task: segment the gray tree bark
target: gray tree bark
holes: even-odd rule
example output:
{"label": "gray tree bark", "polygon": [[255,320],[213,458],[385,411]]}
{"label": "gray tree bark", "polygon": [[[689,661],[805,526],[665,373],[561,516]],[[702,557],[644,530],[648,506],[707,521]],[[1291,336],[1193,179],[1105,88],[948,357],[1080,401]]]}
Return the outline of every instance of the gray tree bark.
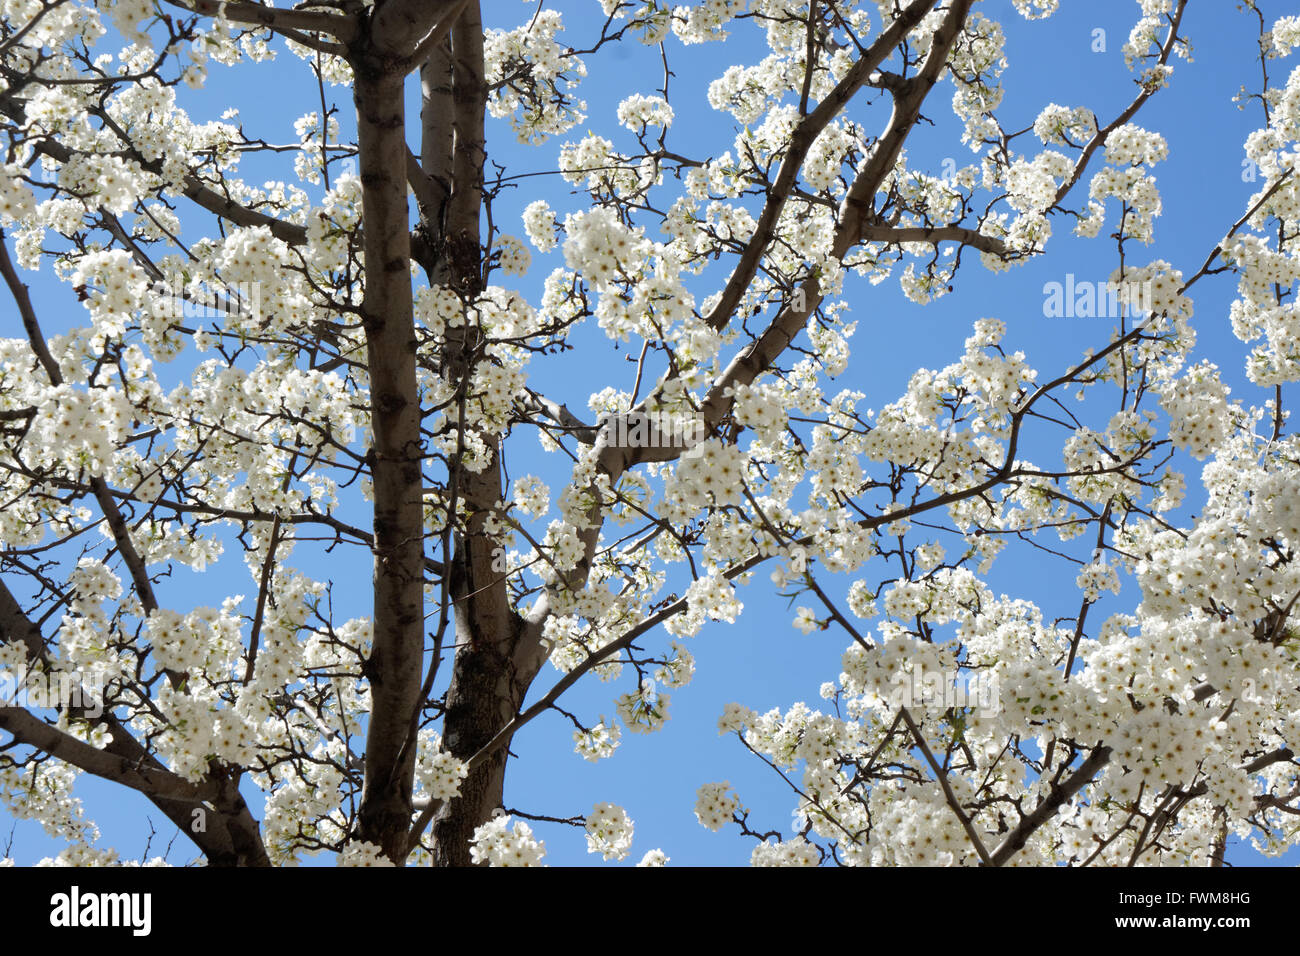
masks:
{"label": "gray tree bark", "polygon": [[371,686],[372,708],[368,725],[365,781],[359,814],[361,839],[380,846],[393,860],[404,857],[411,813],[416,748],[407,745],[412,716],[419,707],[424,643],[424,572],[421,413],[416,372],[416,340],[411,289],[403,89],[406,72],[400,57],[403,43],[390,37],[403,24],[399,17],[382,22],[378,19],[354,41],[352,55],[364,217],[365,286],[362,307],[371,389],[372,446],[370,451],[374,504],[374,562],[373,648],[364,670]]}

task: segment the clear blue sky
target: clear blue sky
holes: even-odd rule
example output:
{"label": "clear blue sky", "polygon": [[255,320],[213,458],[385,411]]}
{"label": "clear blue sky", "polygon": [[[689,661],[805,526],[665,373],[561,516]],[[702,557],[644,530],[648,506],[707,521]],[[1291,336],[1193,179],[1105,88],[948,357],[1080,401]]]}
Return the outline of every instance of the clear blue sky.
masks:
{"label": "clear blue sky", "polygon": [[[755,828],[789,830],[794,796],[779,778],[715,728],[724,704],[734,700],[761,712],[803,700],[818,707],[818,686],[837,677],[847,636],[835,630],[805,636],[790,626],[794,609],[772,594],[763,568],[740,594],[746,610],[735,625],[709,624],[688,645],[698,664],[693,684],[672,692],[671,721],[655,736],[625,734],[617,756],[594,765],[572,753],[571,724],[556,714],[537,719],[517,737],[507,784],[506,804],[554,817],[586,814],[597,800],[622,804],[637,824],[629,866],[651,847],[662,847],[676,864],[745,863],[753,843],[729,829],[715,834],[700,827],[692,814],[698,785],[728,779],[751,810]],[[867,393],[864,407],[878,408],[899,396],[916,367],[938,368],[957,360],[974,319],[993,316],[1008,323],[1007,349],[1021,349],[1046,378],[1106,341],[1110,319],[1044,319],[1042,286],[1067,274],[1104,281],[1116,264],[1113,241],[1075,239],[1059,218],[1046,256],[1012,272],[994,276],[970,255],[951,295],[923,308],[906,301],[895,282],[848,284],[857,329],[850,366],[838,383]],[[1171,157],[1155,168],[1164,203],[1153,246],[1138,253],[1168,260],[1190,275],[1240,214],[1256,185],[1241,181],[1242,141],[1260,122],[1257,106],[1241,111],[1231,100],[1241,82],[1254,83],[1255,20],[1223,0],[1192,0],[1182,29],[1193,42],[1195,62],[1176,61],[1171,86],[1153,99],[1134,121],[1167,137]],[[1131,0],[1068,1],[1048,22],[1024,22],[1005,0],[980,4],[1007,32],[1006,98],[999,114],[1008,130],[1024,128],[1050,102],[1091,107],[1103,123],[1127,106],[1135,90],[1120,51],[1139,9]],[[560,144],[591,129],[630,149],[633,137],[616,125],[615,108],[631,92],[653,93],[662,78],[658,50],[629,42],[585,58],[589,73],[579,93],[588,103],[588,120],[573,132],[535,148],[519,147],[505,122],[489,121],[489,155],[512,175],[553,169]],[[317,107],[315,88],[299,60],[282,52],[279,62],[228,69],[212,64],[207,90],[181,95],[195,120],[216,119],[227,106],[238,106],[248,135],[289,143],[297,115]],[[767,52],[757,27],[739,23],[728,43],[686,47],[670,38],[671,100],[677,116],[668,145],[689,156],[706,157],[732,148],[734,121],[708,107],[706,85],[731,63],[755,61]],[[576,334],[577,351],[532,363],[530,384],[581,413],[589,394],[607,385],[630,388],[629,366],[593,324]],[[1009,546],[987,579],[992,589],[1037,601],[1048,619],[1077,612],[1076,567]],[[1237,397],[1263,402],[1242,375],[1245,347],[1232,336],[1226,316],[1236,280],[1224,276],[1199,283],[1196,290],[1197,357],[1217,362]],[[158,829],[153,853],[175,832],[159,814],[131,792],[87,780],[78,786],[105,839],[129,857],[142,851],[149,818]],[[964,165],[975,160],[954,136],[947,83],[934,92],[927,111],[937,126],[919,128],[907,147],[913,165],[937,173],[947,156]],[[161,599],[181,609],[215,602],[213,594],[254,591],[234,549],[218,569],[202,577],[180,572],[161,586]],[[368,554],[333,555],[324,563],[300,546],[292,561],[309,574],[336,581],[335,601],[343,617],[366,612],[370,592],[347,582],[369,580]],[[499,200],[493,215],[505,231],[523,236],[518,214],[533,199],[546,198],[560,214],[583,207],[558,175],[526,178]],[[45,273],[28,279],[49,331],[83,321],[73,294]],[[626,678],[611,684],[583,683],[561,703],[587,719],[614,712],[613,697],[629,689]],[[558,492],[565,470],[526,436],[509,450],[511,474],[538,473]],[[595,864],[578,829],[540,824],[552,864]],[[596,0],[546,4],[566,11],[568,43],[588,48],[602,21]],[[15,832],[13,856],[26,863],[59,850],[33,823],[21,823]],[[531,15],[534,6],[499,0],[484,5],[494,26],[515,26]],[[563,258],[538,255],[519,287],[535,297],[543,279]],[[1133,584],[1094,611],[1094,621],[1139,599]],[[1039,460],[1059,453],[1059,437],[1037,447],[1031,434],[1024,455]],[[852,113],[870,128],[882,126],[888,113],[854,104]],[[332,88],[346,137],[351,127],[349,91]],[[293,179],[291,167],[265,171],[249,162],[245,177]],[[1195,463],[1185,462],[1191,512],[1201,496]],[[1268,22],[1291,9],[1289,3],[1262,3]],[[1107,30],[1107,52],[1092,52],[1093,29]],[[547,665],[534,686],[542,692],[560,675]],[[193,854],[182,837],[170,859],[181,863]],[[1259,858],[1235,846],[1228,858],[1242,864]],[[717,288],[716,269],[697,291],[701,296]],[[662,633],[644,642],[651,649],[667,646]]]}

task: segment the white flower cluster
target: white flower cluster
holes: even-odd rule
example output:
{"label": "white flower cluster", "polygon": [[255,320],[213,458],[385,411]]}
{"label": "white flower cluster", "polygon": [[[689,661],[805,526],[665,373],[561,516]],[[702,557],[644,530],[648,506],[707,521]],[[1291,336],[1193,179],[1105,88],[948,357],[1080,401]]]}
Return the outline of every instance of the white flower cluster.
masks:
{"label": "white flower cluster", "polygon": [[1076,583],[1084,593],[1085,600],[1091,603],[1099,600],[1101,590],[1107,590],[1115,594],[1119,593],[1121,585],[1115,568],[1106,561],[1103,555],[1097,560],[1086,565],[1080,570]]}
{"label": "white flower cluster", "polygon": [[744,499],[746,454],[736,446],[725,444],[715,439],[708,439],[679,462],[675,471],[665,485],[665,509],[667,513],[682,519],[702,507],[740,504]]}
{"label": "white flower cluster", "polygon": [[1111,131],[1106,139],[1105,155],[1107,163],[1118,167],[1134,165],[1152,165],[1169,157],[1166,139],[1158,133],[1145,130],[1133,124],[1127,124]]}
{"label": "white flower cluster", "polygon": [[690,44],[722,40],[729,36],[724,26],[745,8],[748,0],[702,0],[694,6],[677,8],[672,23],[672,30],[683,43]]}
{"label": "white flower cluster", "polygon": [[546,484],[536,477],[531,475],[525,475],[515,479],[513,486],[513,499],[515,507],[531,517],[539,518],[545,515],[550,509],[550,492]]}
{"label": "white flower cluster", "polygon": [[530,242],[541,252],[548,252],[557,246],[556,229],[556,221],[554,212],[545,200],[535,200],[526,207],[522,216],[526,234]]}
{"label": "white flower cluster", "polygon": [[459,795],[461,783],[468,775],[468,764],[443,749],[441,736],[428,729],[421,731],[419,739],[420,748],[417,754],[416,779],[430,799],[447,800]]}
{"label": "white flower cluster", "polygon": [[566,131],[583,120],[586,103],[571,97],[579,79],[587,74],[585,65],[554,38],[564,29],[561,12],[543,9],[526,24],[511,31],[484,29],[484,58],[489,89],[488,110],[496,118],[508,117],[520,143],[538,144],[551,136]]}
{"label": "white flower cluster", "polygon": [[396,865],[385,855],[381,847],[374,844],[358,840],[347,843],[337,858],[337,865],[341,867],[392,867]]}
{"label": "white flower cluster", "polygon": [[1050,146],[1083,145],[1089,142],[1096,134],[1098,128],[1095,114],[1090,109],[1083,107],[1070,108],[1052,103],[1045,107],[1034,122],[1034,132],[1044,144]]}
{"label": "white flower cluster", "polygon": [[622,860],[629,854],[633,838],[633,822],[622,807],[606,802],[594,804],[592,813],[587,816],[585,822],[586,839],[589,853],[600,853],[605,860]]}
{"label": "white flower cluster", "polygon": [[531,263],[531,254],[517,237],[509,235],[502,235],[497,238],[496,249],[501,269],[508,275],[520,276],[526,273]]}
{"label": "white flower cluster", "polygon": [[637,271],[637,265],[645,256],[647,243],[639,235],[619,221],[615,212],[607,207],[599,207],[586,213],[577,213],[566,217],[564,229],[567,237],[563,249],[568,267],[581,274],[599,291],[608,290],[619,277]]}
{"label": "white flower cluster", "polygon": [[698,788],[695,809],[695,815],[700,824],[711,830],[717,831],[730,822],[739,805],[738,799],[731,790],[729,782],[705,784]]}
{"label": "white flower cluster", "polygon": [[[732,583],[720,574],[714,572],[699,578],[688,587],[686,594],[690,617],[701,620],[722,620],[733,623],[743,609],[743,604],[737,599],[735,589]],[[687,634],[686,630],[675,633]]]}
{"label": "white flower cluster", "polygon": [[650,126],[655,126],[667,129],[672,123],[674,115],[672,108],[662,97],[634,94],[621,101],[616,111],[620,124],[635,132]]}
{"label": "white flower cluster", "polygon": [[36,205],[33,193],[22,181],[22,167],[13,163],[0,165],[0,224],[6,225],[27,220],[35,210]]}
{"label": "white flower cluster", "polygon": [[751,865],[757,867],[802,867],[817,866],[821,858],[818,848],[813,844],[801,838],[773,843],[763,842],[754,847],[751,857]]}
{"label": "white flower cluster", "polygon": [[1027,19],[1044,19],[1049,17],[1059,9],[1059,0],[1013,0],[1013,4],[1018,12]]}
{"label": "white flower cluster", "polygon": [[541,866],[546,851],[544,842],[535,840],[531,827],[523,821],[516,821],[511,828],[509,815],[502,814],[476,828],[471,843],[471,858],[475,863],[498,867],[524,867]]}
{"label": "white flower cluster", "polygon": [[670,697],[667,693],[652,686],[649,680],[641,683],[635,691],[624,694],[616,698],[615,703],[619,716],[632,733],[647,734],[659,731],[669,718],[668,711]]}
{"label": "white flower cluster", "polygon": [[579,730],[574,731],[575,752],[589,762],[595,762],[613,755],[620,742],[621,730],[617,724],[602,717],[599,723],[585,731]]}
{"label": "white flower cluster", "polygon": [[1272,38],[1273,50],[1278,56],[1288,56],[1291,51],[1300,46],[1300,16],[1283,16],[1274,22],[1269,32]]}
{"label": "white flower cluster", "polygon": [[1196,458],[1203,459],[1214,452],[1228,437],[1231,420],[1227,397],[1230,390],[1220,379],[1216,366],[1206,361],[1192,367],[1168,386],[1162,393],[1161,405],[1170,418],[1170,436],[1175,445],[1186,450]]}

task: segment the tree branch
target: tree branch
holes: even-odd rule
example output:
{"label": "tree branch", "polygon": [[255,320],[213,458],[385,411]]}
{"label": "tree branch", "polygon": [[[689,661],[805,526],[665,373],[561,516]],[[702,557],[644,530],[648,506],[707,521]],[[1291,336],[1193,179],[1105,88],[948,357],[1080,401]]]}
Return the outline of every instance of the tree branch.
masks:
{"label": "tree branch", "polygon": [[808,152],[820,133],[841,111],[853,96],[867,81],[871,74],[935,5],[936,0],[914,0],[903,12],[875,41],[867,52],[860,57],[821,103],[796,126],[776,178],[754,230],[716,305],[705,320],[710,327],[719,330],[725,327],[757,272],[759,265],[775,234],[775,225],[796,182]]}
{"label": "tree branch", "polygon": [[[263,26],[286,35],[299,31],[329,34],[346,43],[355,35],[358,20],[353,16],[272,7],[241,0],[165,0],[170,5],[187,11],[225,19],[233,22]],[[303,42],[298,36],[293,36],[296,42]],[[333,50],[343,50],[341,46]]]}

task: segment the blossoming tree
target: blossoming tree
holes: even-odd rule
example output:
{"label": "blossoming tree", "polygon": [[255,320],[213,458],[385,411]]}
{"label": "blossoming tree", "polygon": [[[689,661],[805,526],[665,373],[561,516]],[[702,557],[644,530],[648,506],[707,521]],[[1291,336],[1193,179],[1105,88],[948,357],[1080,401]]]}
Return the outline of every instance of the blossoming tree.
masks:
{"label": "blossoming tree", "polygon": [[[1259,188],[1202,263],[1153,257],[1166,138],[1138,123],[1188,52],[1183,0],[1143,0],[1122,54],[1135,82],[1131,104],[1113,115],[1044,102],[1036,116],[1001,116],[1004,31],[974,0],[590,0],[576,20],[536,3],[515,30],[484,29],[479,0],[312,0],[278,8],[244,0],[5,0],[0,36],[0,268],[10,296],[0,354],[0,669],[71,692],[0,701],[0,801],[66,842],[65,862],[111,862],[72,787],[86,774],[138,791],[179,827],[209,865],[277,865],[325,850],[347,863],[536,864],[544,848],[526,821],[500,815],[510,745],[520,728],[549,711],[587,759],[611,757],[624,730],[655,731],[695,667],[684,638],[742,613],[743,584],[800,594],[796,627],[843,635],[843,673],[826,675],[825,706],[761,714],[721,700],[719,727],[784,774],[797,796],[791,832],[756,832],[728,784],[700,780],[699,822],[755,835],[754,863],[1221,864],[1230,833],[1282,849],[1294,839],[1300,680],[1292,612],[1300,595],[1300,442],[1287,432],[1283,387],[1298,376],[1300,68],[1276,79],[1269,68],[1300,42],[1300,18],[1259,19],[1259,60],[1243,64],[1262,118],[1246,145]],[[897,280],[917,303],[954,291],[960,266],[1007,273],[1041,256],[1060,229],[1114,245],[1117,316],[1074,364],[1040,373],[994,318],[977,320],[964,349],[874,413],[840,384],[862,299],[845,295],[846,279]],[[674,135],[670,58],[682,44],[720,43],[737,29],[762,31],[766,56],[719,72],[707,100],[737,126],[732,150],[701,156]],[[262,139],[232,112],[200,119],[191,90],[275,56],[321,91],[287,146]],[[1082,547],[1075,615],[1053,621],[1032,601],[995,594],[982,578],[1004,549],[1030,548],[1038,532]],[[527,148],[564,138],[556,172],[573,188],[573,208],[528,204],[521,241],[493,211],[511,172],[492,160],[487,117],[507,121]],[[665,68],[618,108],[619,140],[581,131],[583,60],[616,43],[657,46]],[[1215,366],[1194,361],[1193,292],[1224,274],[1239,283],[1230,318],[1260,395],[1232,402]],[[574,345],[591,323],[637,360],[595,368],[586,411],[530,384],[530,373]],[[373,555],[365,614],[335,613],[335,592],[311,570],[335,550]],[[899,698],[900,674],[994,679],[997,708]],[[578,824],[606,859],[627,857],[633,823],[619,806],[599,802]],[[912,132],[946,110],[956,116],[952,169],[907,151]],[[618,721],[565,710],[565,692],[588,677],[614,681]],[[214,596],[171,584],[174,574],[235,566],[244,586]],[[532,245],[564,256],[538,295],[520,292]],[[64,283],[57,317],[41,313],[24,271],[51,273]],[[1183,460],[1199,460],[1207,498],[1183,519]],[[240,169],[292,156],[294,182],[252,183]],[[1014,0],[998,13],[1050,23],[1058,0]],[[1130,613],[1088,614],[1123,579],[1135,582]],[[351,90],[354,118],[324,105],[338,87]],[[509,476],[512,459],[563,477]],[[1025,448],[1059,450],[1036,465]]]}

